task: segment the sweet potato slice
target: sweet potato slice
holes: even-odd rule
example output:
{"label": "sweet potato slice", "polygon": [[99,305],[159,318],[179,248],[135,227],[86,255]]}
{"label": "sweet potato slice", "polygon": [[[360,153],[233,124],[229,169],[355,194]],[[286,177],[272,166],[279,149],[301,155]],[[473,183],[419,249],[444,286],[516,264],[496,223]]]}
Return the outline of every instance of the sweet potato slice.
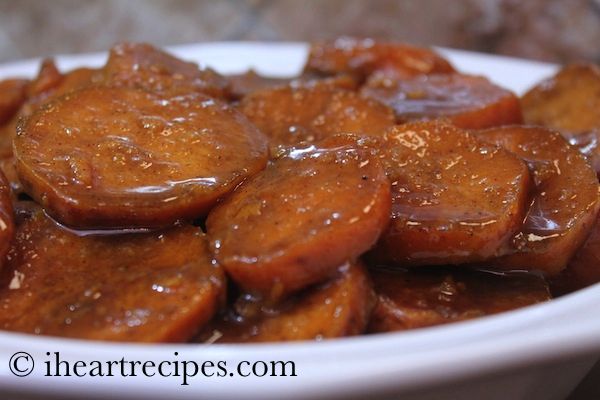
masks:
{"label": "sweet potato slice", "polygon": [[[30,86],[29,95],[27,100],[20,109],[15,121],[11,121],[13,127],[13,138],[16,131],[18,119],[28,118],[40,107],[51,100],[76,90],[90,86],[99,83],[102,77],[99,69],[85,68],[78,68],[63,74],[54,69],[56,68],[52,62],[52,67],[43,65],[37,77]],[[51,72],[47,72],[48,68]]]}
{"label": "sweet potato slice", "polygon": [[328,141],[291,149],[258,174],[239,187],[209,214],[206,225],[215,257],[234,281],[247,291],[268,300],[276,299],[331,277],[339,265],[356,258],[374,244],[389,220],[390,204],[390,185],[380,164],[358,145],[356,136],[334,136]]}
{"label": "sweet potato slice", "polygon": [[5,263],[5,257],[8,251],[14,236],[15,230],[14,216],[12,198],[9,182],[1,171],[0,174],[0,267]]}
{"label": "sweet potato slice", "polygon": [[14,157],[9,157],[5,158],[0,158],[0,170],[4,176],[6,180],[7,186],[11,189],[10,192],[15,196],[22,193],[22,186],[18,177],[14,163]]}
{"label": "sweet potato slice", "polygon": [[519,100],[513,93],[492,83],[484,77],[458,74],[440,74],[422,75],[406,79],[391,79],[386,76],[381,76],[376,74],[371,77],[361,91],[364,96],[375,99],[393,108],[399,121],[441,118],[446,118],[459,127],[467,129],[477,129],[509,124],[522,123],[522,118]]}
{"label": "sweet potato slice", "polygon": [[511,269],[540,270],[550,276],[558,273],[565,268],[570,259],[585,240],[595,222],[600,205],[598,195],[598,183],[596,175],[583,156],[556,132],[540,127],[509,126],[480,131],[477,136],[483,140],[501,146],[526,161],[531,171],[534,183],[533,197],[522,227],[512,240],[511,253],[496,260],[493,264]]}
{"label": "sweet potato slice", "polygon": [[228,86],[229,94],[232,100],[239,100],[252,92],[275,87],[288,85],[292,78],[283,78],[263,76],[257,73],[253,70],[250,70],[245,73],[225,76],[229,84]]}
{"label": "sweet potato slice", "polygon": [[28,86],[27,91],[27,97],[32,98],[45,97],[46,94],[50,92],[60,84],[64,76],[61,73],[52,58],[47,58],[42,61],[37,75]]}
{"label": "sweet potato slice", "polygon": [[0,126],[0,170],[6,177],[9,185],[16,193],[21,191],[21,186],[14,167],[14,161],[12,149],[12,143],[13,139],[16,134],[16,127],[18,120],[17,114],[6,123]]}
{"label": "sweet potato slice", "polygon": [[433,50],[396,42],[377,41],[370,39],[360,39],[348,37],[341,37],[333,41],[314,42],[311,46],[309,55],[305,68],[305,72],[328,75],[342,73],[351,73],[363,78],[376,71],[383,72],[390,76],[404,77],[437,72],[442,73],[454,72],[454,69],[450,63]]}
{"label": "sweet potato slice", "polygon": [[194,63],[186,62],[175,57],[148,44],[142,43],[122,43],[113,47],[110,51],[108,60],[104,70],[105,84],[139,88],[158,93],[174,96],[198,92],[206,94],[212,97],[223,99],[227,97],[228,83],[226,79],[211,69],[201,69]]}
{"label": "sweet potato slice", "polygon": [[383,149],[381,156],[392,183],[392,219],[390,225],[371,254],[375,261],[407,266],[459,264],[485,260],[499,253],[520,227],[528,201],[529,175],[526,165],[519,159],[500,147],[484,143],[465,131],[445,123],[434,121],[395,126],[388,131],[379,146]]}
{"label": "sweet potato slice", "polygon": [[[30,82],[25,80],[20,80],[23,84],[21,99],[17,107],[7,120],[0,122],[0,157],[4,158],[12,155],[12,141],[16,132],[16,126],[19,119],[28,117],[42,104],[52,98],[92,83],[94,78],[97,77],[97,70],[86,68],[79,68],[63,75],[58,70],[52,59],[48,59],[43,62],[39,72],[36,78]],[[2,112],[2,95],[0,90],[0,121]]]}
{"label": "sweet potato slice", "polygon": [[0,126],[0,158],[5,158],[12,157],[12,143],[13,139],[16,134],[16,127],[18,122],[17,118],[11,120],[4,125]]}
{"label": "sweet potato slice", "polygon": [[12,142],[16,134],[16,127],[19,119],[28,117],[48,96],[48,93],[53,90],[59,85],[63,78],[52,59],[45,59],[41,64],[38,74],[31,82],[20,80],[22,87],[18,90],[22,93],[18,94],[19,99],[10,113],[6,115],[8,117],[3,120],[2,115],[2,100],[0,97],[0,158],[3,159],[12,158]]}
{"label": "sweet potato slice", "polygon": [[0,81],[0,125],[6,123],[17,111],[26,98],[26,94],[28,83],[28,81],[24,79],[8,79]]}
{"label": "sweet potato slice", "polygon": [[569,262],[565,270],[550,280],[551,287],[554,293],[559,294],[563,294],[575,291],[600,282],[600,224],[598,218],[590,234],[582,246],[576,252]]}
{"label": "sweet potato slice", "polygon": [[600,84],[600,67],[592,64],[575,64],[564,67],[555,76],[541,82],[526,93],[521,100],[525,121],[530,124],[545,126],[558,131],[583,153],[587,157],[595,171],[600,177],[600,147],[598,143],[600,135]]}
{"label": "sweet potato slice", "polygon": [[51,97],[58,97],[70,92],[101,82],[102,75],[100,70],[89,68],[78,68],[64,74],[60,84],[50,91]]}
{"label": "sweet potato slice", "polygon": [[543,81],[527,92],[523,97],[521,102],[526,123],[531,124],[541,125],[567,133],[576,134],[588,132],[595,129],[600,130],[600,77],[600,67],[592,64],[575,64],[564,67],[555,76]]}
{"label": "sweet potato slice", "polygon": [[464,269],[433,268],[415,270],[371,271],[377,296],[377,302],[368,327],[370,332],[386,332],[406,330],[466,320],[511,310],[546,301],[551,299],[547,283],[538,275],[523,273],[502,274]]}
{"label": "sweet potato slice", "polygon": [[374,100],[362,98],[354,92],[342,90],[322,83],[311,87],[299,87],[287,86],[255,92],[245,97],[239,104],[239,109],[264,133],[270,138],[272,146],[291,145],[304,141],[316,141],[338,133],[355,133],[369,135],[381,136],[384,130],[393,124],[395,120],[393,112],[390,108]]}
{"label": "sweet potato slice", "polygon": [[563,133],[563,137],[567,139],[571,145],[578,149],[587,159],[589,163],[599,177],[600,177],[600,129],[594,130],[585,133],[575,134],[567,134]]}
{"label": "sweet potato slice", "polygon": [[9,186],[19,190],[20,184],[14,173],[14,160],[12,156],[12,142],[16,132],[16,127],[19,116],[19,110],[27,99],[27,90],[29,86],[29,81],[20,79],[9,79],[11,80],[0,81],[0,169],[7,179]]}
{"label": "sweet potato slice", "polygon": [[358,85],[358,81],[350,75],[346,74],[338,75],[327,77],[321,77],[310,74],[304,74],[300,76],[292,78],[280,78],[261,76],[252,69],[243,74],[226,76],[229,83],[228,91],[230,97],[234,100],[239,100],[253,92],[276,87],[290,85],[293,87],[309,87],[323,84],[342,89],[353,90],[357,89]]}
{"label": "sweet potato slice", "polygon": [[24,220],[18,227],[15,243],[11,247],[6,264],[0,276],[0,329],[36,334],[88,339],[137,342],[171,342],[187,340],[212,318],[223,298],[225,287],[223,270],[212,262],[205,235],[197,227],[185,226],[157,232],[99,236],[79,234],[62,227],[47,217],[40,208],[32,207],[23,216]]}
{"label": "sweet potato slice", "polygon": [[18,194],[22,192],[22,186],[19,180],[14,166],[15,162],[12,150],[12,143],[16,133],[16,128],[19,120],[30,116],[41,106],[52,99],[70,92],[96,83],[99,78],[99,74],[98,70],[89,68],[81,68],[75,69],[65,74],[60,74],[51,60],[47,60],[42,67],[38,77],[33,81],[29,87],[29,96],[17,113],[5,126],[0,127],[0,168],[9,180],[13,193]]}
{"label": "sweet potato slice", "polygon": [[21,111],[27,116],[38,107],[52,98],[57,97],[74,90],[100,82],[103,77],[100,69],[88,68],[77,68],[65,73],[61,73],[52,59],[47,59],[42,62],[37,76],[28,86],[27,94],[28,100],[26,104],[27,110]]}
{"label": "sweet potato slice", "polygon": [[[370,279],[364,266],[360,262],[346,264],[339,268],[338,275],[328,282],[309,289],[273,308],[259,310],[255,316],[244,316],[233,308],[218,318],[196,339],[201,342],[233,343],[246,342],[273,342],[307,340],[318,340],[356,335],[364,333],[375,299]],[[240,309],[245,306],[237,304]]]}
{"label": "sweet potato slice", "polygon": [[267,149],[265,137],[239,113],[225,104],[201,94],[193,94],[169,99],[138,89],[97,86],[72,92],[43,106],[21,125],[14,144],[17,170],[25,191],[46,208],[56,219],[70,226],[102,228],[125,227],[158,227],[168,225],[180,219],[192,219],[206,214],[216,201],[248,176],[263,168],[267,159]]}

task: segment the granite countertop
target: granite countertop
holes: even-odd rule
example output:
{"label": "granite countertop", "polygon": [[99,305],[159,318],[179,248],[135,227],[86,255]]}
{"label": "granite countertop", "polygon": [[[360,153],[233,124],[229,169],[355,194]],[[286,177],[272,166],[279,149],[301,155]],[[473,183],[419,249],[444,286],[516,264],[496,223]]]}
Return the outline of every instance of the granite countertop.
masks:
{"label": "granite countertop", "polygon": [[220,40],[311,40],[345,34],[392,38],[420,44],[433,44],[559,62],[581,60],[600,61],[600,0],[464,0],[456,3],[443,0],[339,0],[317,1],[277,0],[214,1],[172,0],[167,2],[154,0],[103,1],[99,0],[78,1],[58,0],[47,2],[32,0],[0,0],[0,61],[54,54],[104,50],[121,40],[146,41],[161,45]]}

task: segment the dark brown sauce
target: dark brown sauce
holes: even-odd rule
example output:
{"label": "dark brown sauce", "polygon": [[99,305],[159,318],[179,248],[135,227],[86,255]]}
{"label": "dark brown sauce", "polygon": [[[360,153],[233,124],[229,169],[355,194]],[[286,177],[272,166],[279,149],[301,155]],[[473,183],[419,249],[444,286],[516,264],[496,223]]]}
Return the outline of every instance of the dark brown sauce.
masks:
{"label": "dark brown sauce", "polygon": [[551,296],[545,279],[540,275],[521,271],[501,272],[486,270],[476,270],[438,267],[408,270],[387,268],[372,271],[375,289],[378,296],[378,302],[371,319],[369,330],[373,332],[382,332],[411,329],[465,320],[499,313],[550,300]]}
{"label": "dark brown sauce", "polygon": [[[177,58],[148,44],[123,43],[114,47],[104,68],[60,72],[52,60],[44,60],[36,79],[0,81],[0,167],[9,179],[0,186],[0,253],[7,251],[0,277],[0,329],[76,338],[126,341],[219,343],[318,340],[370,333],[412,329],[487,316],[542,302],[600,281],[600,225],[597,221],[599,183],[584,158],[557,134],[540,127],[496,126],[521,122],[521,109],[514,95],[482,78],[458,74],[436,51],[393,42],[342,38],[313,44],[303,75],[283,79],[264,77],[253,72],[227,77]],[[600,70],[593,66],[570,66],[523,97],[526,120],[559,129],[599,172],[598,113]],[[492,126],[488,144],[471,129]],[[415,118],[421,122],[396,125]],[[476,264],[490,269],[469,269]],[[384,265],[364,265],[374,260]]]}
{"label": "dark brown sauce", "polygon": [[255,296],[245,295],[234,296],[230,306],[198,335],[195,341],[206,343],[269,342],[299,340],[319,340],[360,334],[365,330],[374,302],[374,295],[366,268],[360,263],[346,263],[338,269],[338,275],[327,282],[309,288],[277,304],[266,303]]}

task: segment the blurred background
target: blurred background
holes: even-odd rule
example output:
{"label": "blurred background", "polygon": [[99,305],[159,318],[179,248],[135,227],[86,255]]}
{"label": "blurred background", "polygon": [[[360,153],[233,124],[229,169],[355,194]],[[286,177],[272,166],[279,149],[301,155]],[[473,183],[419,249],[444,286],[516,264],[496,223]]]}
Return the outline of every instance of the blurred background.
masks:
{"label": "blurred background", "polygon": [[464,0],[460,1],[434,0],[409,1],[405,0],[239,0],[204,1],[182,0],[161,1],[155,0],[53,0],[0,0],[0,61],[54,54],[104,50],[120,40],[147,41],[159,45],[167,45],[205,41],[239,40],[294,41],[333,37],[343,34],[391,38],[421,44],[438,45],[557,62],[584,60],[600,62],[600,0]]}

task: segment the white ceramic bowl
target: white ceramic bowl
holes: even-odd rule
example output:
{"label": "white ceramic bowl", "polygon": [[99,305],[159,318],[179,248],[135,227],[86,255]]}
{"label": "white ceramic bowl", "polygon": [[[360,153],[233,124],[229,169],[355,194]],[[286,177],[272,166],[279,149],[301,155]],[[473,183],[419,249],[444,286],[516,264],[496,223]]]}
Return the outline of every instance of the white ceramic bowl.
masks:
{"label": "white ceramic bowl", "polygon": [[[151,399],[179,398],[236,399],[388,398],[425,399],[563,399],[585,374],[600,355],[600,284],[550,302],[491,317],[408,332],[366,336],[329,341],[256,345],[151,345],[117,344],[71,340],[0,332],[0,398],[6,398],[105,398],[109,397]],[[59,352],[62,360],[88,362],[106,360],[165,360],[226,361],[229,371],[241,360],[256,361],[295,361],[297,377],[198,377],[190,379],[188,386],[182,386],[179,377],[47,377],[45,362],[54,358],[53,352]],[[224,73],[241,72],[251,67],[265,74],[284,76],[298,73],[306,55],[306,45],[294,43],[271,44],[257,43],[212,43],[177,47],[171,50],[183,58],[211,66]],[[556,70],[556,66],[522,60],[450,50],[440,49],[460,70],[489,76],[494,81],[519,93]],[[35,361],[35,369],[26,377],[17,377],[11,373],[9,360],[13,354],[21,351],[29,353]],[[0,78],[15,75],[34,75],[39,59],[0,65]],[[83,65],[100,66],[106,55],[59,56],[59,66],[65,69]],[[16,366],[24,370],[29,359],[20,359]]]}

